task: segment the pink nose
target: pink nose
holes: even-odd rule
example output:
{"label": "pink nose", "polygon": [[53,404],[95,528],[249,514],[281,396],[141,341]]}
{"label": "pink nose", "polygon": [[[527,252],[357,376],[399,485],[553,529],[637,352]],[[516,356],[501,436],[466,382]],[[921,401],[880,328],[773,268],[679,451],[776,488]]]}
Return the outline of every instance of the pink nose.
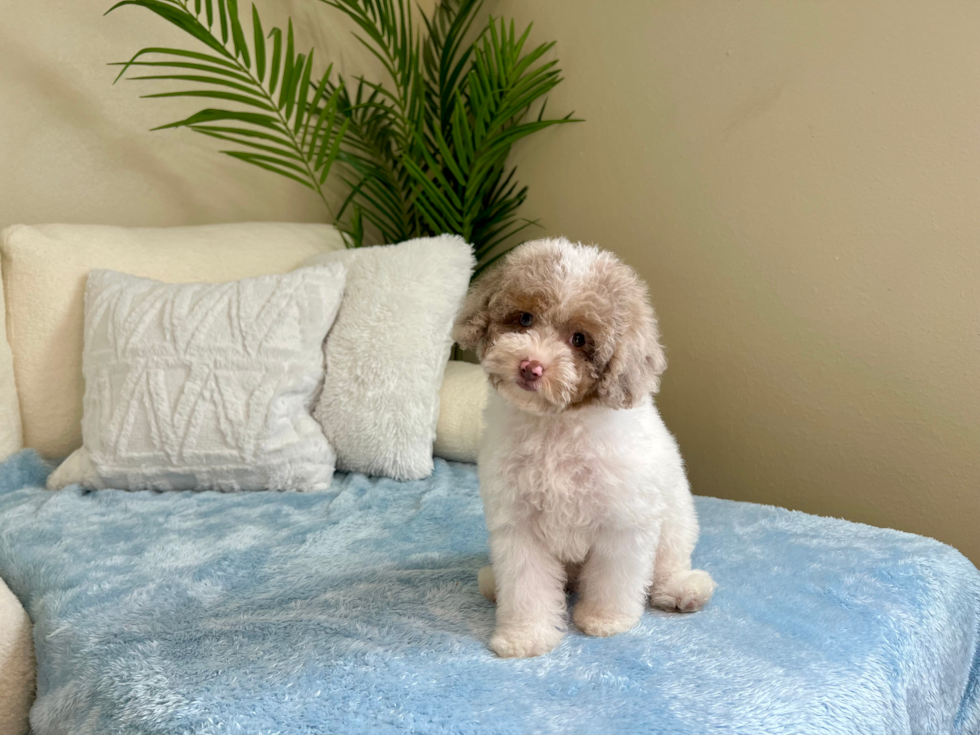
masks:
{"label": "pink nose", "polygon": [[520,363],[520,371],[523,378],[528,381],[532,381],[536,380],[542,376],[544,372],[544,366],[539,362],[535,360],[525,360]]}

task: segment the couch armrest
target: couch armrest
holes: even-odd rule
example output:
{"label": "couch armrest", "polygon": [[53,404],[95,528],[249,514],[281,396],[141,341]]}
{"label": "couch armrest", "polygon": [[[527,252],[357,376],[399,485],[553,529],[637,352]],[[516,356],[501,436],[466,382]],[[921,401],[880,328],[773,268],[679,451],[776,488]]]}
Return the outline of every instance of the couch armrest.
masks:
{"label": "couch armrest", "polygon": [[32,625],[24,607],[0,579],[0,733],[7,735],[22,735],[28,731],[28,715],[35,696],[35,660],[32,636]]}

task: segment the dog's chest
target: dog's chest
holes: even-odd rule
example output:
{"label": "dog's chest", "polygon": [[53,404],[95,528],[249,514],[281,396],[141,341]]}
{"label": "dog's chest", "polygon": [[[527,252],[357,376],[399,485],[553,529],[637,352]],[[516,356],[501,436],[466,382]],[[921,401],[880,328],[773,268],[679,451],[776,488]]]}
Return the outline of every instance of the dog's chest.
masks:
{"label": "dog's chest", "polygon": [[530,431],[516,432],[511,440],[508,484],[514,489],[516,502],[524,519],[553,554],[566,561],[583,561],[594,540],[595,531],[601,524],[607,512],[610,484],[602,457],[602,442],[584,427],[557,422],[550,425],[533,427]]}

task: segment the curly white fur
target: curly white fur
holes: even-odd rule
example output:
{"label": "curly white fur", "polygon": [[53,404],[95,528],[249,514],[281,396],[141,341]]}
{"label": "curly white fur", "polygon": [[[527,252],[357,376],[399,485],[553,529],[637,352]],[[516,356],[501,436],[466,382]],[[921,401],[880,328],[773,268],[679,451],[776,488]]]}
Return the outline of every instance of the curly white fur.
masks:
{"label": "curly white fur", "polygon": [[[664,425],[650,397],[666,364],[644,286],[634,272],[610,254],[557,239],[524,244],[476,285],[456,323],[455,337],[465,347],[475,347],[495,389],[489,400],[479,458],[479,473],[490,542],[492,567],[480,571],[480,590],[497,604],[497,626],[490,645],[499,656],[539,656],[559,644],[566,626],[566,587],[577,584],[579,598],[572,618],[587,635],[606,636],[628,631],[640,620],[648,598],[658,607],[687,612],[702,608],[716,587],[708,572],[691,569],[691,554],[698,538],[698,523],[677,443]],[[529,382],[520,368],[529,360],[544,365],[544,375]]]}

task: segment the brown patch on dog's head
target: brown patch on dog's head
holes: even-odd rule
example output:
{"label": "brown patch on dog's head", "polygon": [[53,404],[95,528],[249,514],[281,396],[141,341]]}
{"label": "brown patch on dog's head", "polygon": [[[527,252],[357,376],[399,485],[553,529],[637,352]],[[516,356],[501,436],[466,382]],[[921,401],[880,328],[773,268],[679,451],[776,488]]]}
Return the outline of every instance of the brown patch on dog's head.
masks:
{"label": "brown patch on dog's head", "polygon": [[[538,413],[552,412],[596,401],[615,408],[631,408],[659,389],[659,376],[667,366],[655,316],[649,303],[647,289],[634,271],[608,252],[557,238],[528,242],[509,253],[500,265],[476,281],[454,325],[453,338],[465,349],[475,349],[494,387],[513,405]],[[535,364],[543,373],[534,373]]]}

